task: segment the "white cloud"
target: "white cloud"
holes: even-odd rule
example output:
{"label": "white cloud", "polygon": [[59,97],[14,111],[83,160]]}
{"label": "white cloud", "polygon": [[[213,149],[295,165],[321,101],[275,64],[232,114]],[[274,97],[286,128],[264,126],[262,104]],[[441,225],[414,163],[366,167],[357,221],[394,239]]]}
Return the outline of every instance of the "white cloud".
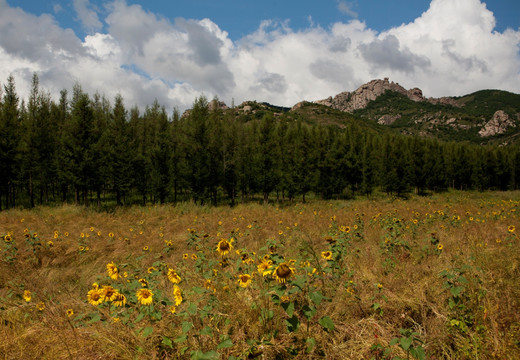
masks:
{"label": "white cloud", "polygon": [[353,9],[353,8],[355,4],[351,2],[345,1],[338,1],[338,10],[342,13],[351,17],[356,18],[358,17],[358,15]]}
{"label": "white cloud", "polygon": [[74,0],[73,5],[78,17],[86,31],[91,32],[91,33],[97,31],[101,30],[103,26],[100,20],[96,11],[93,7],[89,2],[89,0]]}
{"label": "white cloud", "polygon": [[[17,8],[10,8],[4,0],[0,0],[0,81],[4,81],[10,73],[14,74],[19,93],[25,97],[29,93],[32,71],[38,71],[40,84],[57,97],[61,88],[71,89],[74,81],[79,81],[85,90],[92,94],[98,90],[111,98],[120,92],[130,106],[136,104],[143,107],[157,99],[168,108],[175,106],[184,109],[190,106],[197,95],[204,94],[209,98],[216,96],[229,104],[233,97],[237,104],[245,100],[266,101],[277,105],[292,106],[298,101],[322,99],[346,90],[353,90],[370,79],[388,77],[406,87],[420,87],[426,96],[461,95],[484,88],[498,88],[520,93],[520,31],[508,30],[502,33],[494,31],[495,20],[492,13],[478,0],[432,0],[430,8],[413,22],[378,33],[359,20],[333,24],[328,28],[312,26],[302,31],[293,31],[287,22],[263,21],[255,32],[236,42],[231,41],[227,33],[209,19],[193,20],[180,18],[172,21],[121,0],[111,3],[105,20],[107,33],[95,32],[81,40],[71,31],[59,27],[50,15],[33,16]],[[101,29],[96,16],[82,22]],[[92,12],[87,2],[75,2]]]}

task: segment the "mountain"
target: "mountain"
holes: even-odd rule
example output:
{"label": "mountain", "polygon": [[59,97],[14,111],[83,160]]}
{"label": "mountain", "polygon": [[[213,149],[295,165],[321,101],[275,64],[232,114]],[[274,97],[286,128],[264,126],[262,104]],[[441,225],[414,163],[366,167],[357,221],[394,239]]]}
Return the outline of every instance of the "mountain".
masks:
{"label": "mountain", "polygon": [[[314,103],[335,109],[350,114],[361,121],[383,125],[391,129],[402,133],[430,137],[436,137],[444,140],[465,141],[484,144],[489,143],[507,144],[520,141],[520,95],[500,90],[483,90],[467,95],[459,97],[425,98],[420,88],[406,89],[397,83],[391,82],[386,78],[382,80],[373,80],[352,92],[347,91],[326,99],[314,101]],[[299,103],[293,107],[293,111],[301,107],[303,103]]]}

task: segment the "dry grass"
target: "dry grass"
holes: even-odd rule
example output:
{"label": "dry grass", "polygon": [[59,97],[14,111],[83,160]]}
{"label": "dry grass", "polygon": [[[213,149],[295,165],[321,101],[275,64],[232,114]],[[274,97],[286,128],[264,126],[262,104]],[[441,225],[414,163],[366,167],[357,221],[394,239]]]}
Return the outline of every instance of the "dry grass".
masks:
{"label": "dry grass", "polygon": [[[124,359],[239,358],[278,359],[290,358],[381,359],[409,356],[401,346],[392,344],[392,339],[401,338],[400,329],[413,331],[420,341],[411,346],[424,348],[427,358],[481,359],[492,358],[511,359],[520,358],[520,285],[518,281],[520,258],[519,219],[520,207],[519,193],[450,193],[402,201],[390,199],[317,202],[284,206],[241,205],[236,207],[199,207],[189,204],[121,209],[112,214],[98,213],[74,206],[0,212],[0,235],[10,235],[9,241],[1,240],[0,285],[0,359]],[[112,286],[128,296],[126,307],[110,306],[108,301],[96,307],[88,303],[87,294],[94,282]],[[294,259],[295,273],[285,285],[258,273],[256,267],[263,255],[269,255],[275,264]],[[169,268],[176,269],[182,279],[180,284],[183,300],[173,315],[169,311],[173,301],[173,285],[166,277]],[[146,278],[154,295],[152,305],[139,305],[135,293],[138,278]],[[235,238],[233,251],[222,258],[216,251],[218,240]],[[112,261],[129,277],[112,280],[107,274],[106,265]],[[238,274],[252,274],[252,283],[244,289],[238,285]],[[322,251],[345,252],[329,262],[320,256]],[[23,299],[24,290],[30,290],[32,297],[29,303]],[[241,261],[245,252],[254,262]],[[297,323],[297,329],[288,326],[287,319]],[[282,295],[289,297],[286,303],[279,302]],[[46,306],[43,310],[36,309],[40,301]],[[277,245],[275,250],[267,248],[267,243]],[[191,260],[192,254],[198,254],[198,261]],[[313,268],[317,269],[314,275],[306,275]],[[350,231],[342,231],[341,226],[348,226]],[[70,308],[75,315],[66,316]],[[36,232],[38,237],[25,237]]]}

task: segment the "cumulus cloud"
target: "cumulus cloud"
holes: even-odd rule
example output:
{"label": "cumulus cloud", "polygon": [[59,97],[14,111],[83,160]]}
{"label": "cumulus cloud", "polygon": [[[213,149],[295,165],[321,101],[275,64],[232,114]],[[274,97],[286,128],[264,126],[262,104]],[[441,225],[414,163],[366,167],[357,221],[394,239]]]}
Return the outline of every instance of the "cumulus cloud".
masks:
{"label": "cumulus cloud", "polygon": [[57,97],[61,88],[71,89],[74,82],[79,81],[85,90],[92,94],[98,90],[111,98],[120,92],[128,104],[143,107],[156,99],[169,108],[176,106],[182,110],[189,107],[197,96],[204,94],[209,98],[216,96],[229,104],[233,97],[237,103],[247,100],[266,101],[277,105],[292,106],[298,101],[322,99],[346,90],[352,91],[362,84],[376,78],[388,77],[406,87],[420,87],[426,96],[462,95],[484,88],[498,88],[520,93],[520,30],[494,31],[495,18],[480,0],[432,0],[429,9],[412,22],[379,33],[358,19],[332,24],[326,28],[310,24],[307,29],[295,32],[287,21],[265,20],[256,31],[237,41],[230,40],[229,35],[210,19],[168,19],[121,0],[110,2],[105,18],[100,19],[87,0],[75,0],[75,7],[83,24],[95,30],[82,40],[70,30],[61,28],[51,15],[34,16],[18,8],[11,8],[4,0],[0,0],[0,81],[14,74],[18,91],[25,97],[29,92],[32,73],[37,72],[40,77],[40,84]]}
{"label": "cumulus cloud", "polygon": [[89,2],[89,0],[73,0],[73,6],[80,21],[85,30],[89,32],[93,32],[98,31],[102,29],[102,23],[99,19],[98,14]]}
{"label": "cumulus cloud", "polygon": [[424,56],[420,56],[412,53],[408,48],[400,49],[400,43],[398,38],[393,35],[387,35],[383,40],[376,39],[372,42],[367,44],[361,44],[359,47],[361,54],[366,61],[375,67],[406,72],[408,73],[412,72],[417,68],[425,70],[431,65],[430,60]]}

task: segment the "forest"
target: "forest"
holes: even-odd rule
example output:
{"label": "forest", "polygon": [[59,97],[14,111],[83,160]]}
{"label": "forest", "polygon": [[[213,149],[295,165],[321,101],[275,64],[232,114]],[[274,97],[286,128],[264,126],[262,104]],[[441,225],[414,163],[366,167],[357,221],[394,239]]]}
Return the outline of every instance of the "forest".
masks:
{"label": "forest", "polygon": [[235,108],[221,110],[203,95],[195,99],[192,108],[183,115],[175,108],[171,114],[157,101],[141,110],[136,106],[127,109],[122,95],[116,95],[112,103],[104,94],[87,94],[77,82],[71,92],[62,90],[57,100],[40,87],[38,76],[34,73],[31,91],[26,102],[17,94],[14,76],[9,76],[0,94],[0,209],[71,203],[107,209],[120,205],[170,203],[189,201],[202,204],[234,204],[254,200],[266,202],[301,199],[311,196],[327,199],[339,199],[370,195],[376,190],[403,197],[410,193],[424,194],[451,189],[476,190],[515,190],[520,186],[520,145],[499,146],[480,145],[374,131],[353,122],[345,126],[327,125],[266,111],[260,116],[239,116]]}

